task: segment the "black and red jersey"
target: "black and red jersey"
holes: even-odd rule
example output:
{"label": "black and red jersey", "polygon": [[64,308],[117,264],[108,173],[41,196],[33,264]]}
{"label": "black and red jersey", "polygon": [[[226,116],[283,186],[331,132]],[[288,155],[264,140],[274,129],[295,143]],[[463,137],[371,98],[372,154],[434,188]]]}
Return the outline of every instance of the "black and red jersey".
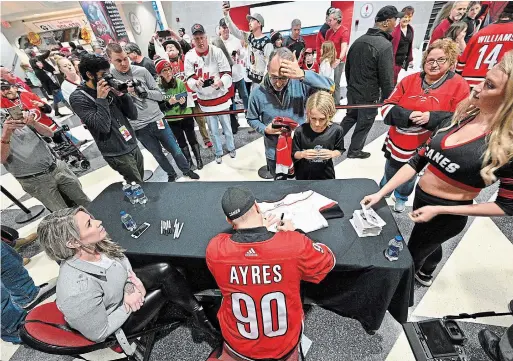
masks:
{"label": "black and red jersey", "polygon": [[[445,182],[461,189],[473,192],[478,192],[487,186],[481,176],[480,172],[483,167],[482,163],[483,155],[487,148],[487,143],[486,138],[488,134],[482,134],[478,135],[473,139],[458,145],[446,145],[447,138],[473,120],[473,118],[468,118],[460,123],[439,130],[413,158],[408,162],[412,167],[419,172],[427,165],[429,170],[436,176]],[[497,198],[495,202],[506,214],[513,215],[513,161],[511,161],[495,171],[495,175],[499,180],[500,184]]]}
{"label": "black and red jersey", "polygon": [[[271,233],[262,228],[264,236],[257,241],[245,242],[237,242],[233,240],[237,235],[220,234],[212,239],[207,247],[206,256],[207,264],[223,295],[223,300],[218,315],[223,337],[232,350],[243,356],[255,359],[278,359],[288,354],[299,342],[302,330],[303,312],[300,294],[300,281],[319,283],[334,268],[335,260],[332,252],[325,244],[315,243],[302,233],[296,231]],[[242,230],[236,232],[247,232],[261,228]]]}
{"label": "black and red jersey", "polygon": [[488,71],[492,69],[494,65],[500,62],[505,53],[513,49],[513,21],[499,22],[489,25],[472,36],[466,47],[464,52],[459,57],[456,71],[464,77],[472,88],[484,80]]}
{"label": "black and red jersey", "polygon": [[[434,86],[428,86],[424,81],[424,73],[415,73],[404,78],[396,87],[389,98],[385,101],[381,111],[385,124],[391,125],[384,144],[383,149],[387,158],[400,163],[406,163],[415,154],[416,150],[428,140],[431,134],[432,130],[436,128],[441,120],[452,116],[459,102],[467,98],[470,93],[467,82],[459,75],[450,72]],[[413,111],[430,112],[430,122],[423,126],[416,126],[409,118]]]}

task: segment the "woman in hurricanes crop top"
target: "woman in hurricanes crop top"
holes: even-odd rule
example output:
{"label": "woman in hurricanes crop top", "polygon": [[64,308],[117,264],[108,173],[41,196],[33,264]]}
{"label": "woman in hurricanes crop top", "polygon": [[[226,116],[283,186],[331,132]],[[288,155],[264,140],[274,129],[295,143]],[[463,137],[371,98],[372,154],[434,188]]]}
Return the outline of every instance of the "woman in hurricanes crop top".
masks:
{"label": "woman in hurricanes crop top", "polygon": [[[428,287],[432,282],[432,274],[442,257],[442,243],[460,233],[465,227],[468,216],[513,216],[513,50],[505,54],[501,62],[493,67],[488,73],[485,80],[474,88],[470,98],[461,102],[453,118],[452,123],[438,130],[427,143],[379,192],[365,197],[361,203],[369,208],[378,202],[387,194],[419,172],[427,165],[425,173],[420,179],[416,191],[413,208],[410,217],[416,223],[410,237],[408,247],[412,255],[416,272],[415,277],[420,283]],[[499,190],[497,198],[494,202],[472,204],[481,189],[492,184],[499,180]]]}

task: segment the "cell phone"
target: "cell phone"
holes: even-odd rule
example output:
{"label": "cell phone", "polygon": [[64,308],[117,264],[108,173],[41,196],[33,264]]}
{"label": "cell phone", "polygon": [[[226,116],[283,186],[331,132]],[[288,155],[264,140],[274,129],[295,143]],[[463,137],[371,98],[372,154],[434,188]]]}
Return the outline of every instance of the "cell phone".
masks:
{"label": "cell phone", "polygon": [[22,120],[24,117],[22,107],[19,105],[14,106],[9,108],[6,109],[13,120]]}
{"label": "cell phone", "polygon": [[149,228],[150,224],[146,222],[145,222],[139,226],[134,232],[131,236],[133,238],[137,239]]}
{"label": "cell phone", "polygon": [[210,78],[208,79],[206,79],[203,83],[203,88],[211,86],[214,84],[214,79]]}
{"label": "cell phone", "polygon": [[168,30],[165,30],[161,31],[157,31],[157,34],[159,38],[166,38],[171,36],[171,32]]}
{"label": "cell phone", "polygon": [[179,93],[175,95],[175,97],[178,101],[179,100],[182,98],[187,98],[188,95],[187,92],[181,92],[183,93]]}

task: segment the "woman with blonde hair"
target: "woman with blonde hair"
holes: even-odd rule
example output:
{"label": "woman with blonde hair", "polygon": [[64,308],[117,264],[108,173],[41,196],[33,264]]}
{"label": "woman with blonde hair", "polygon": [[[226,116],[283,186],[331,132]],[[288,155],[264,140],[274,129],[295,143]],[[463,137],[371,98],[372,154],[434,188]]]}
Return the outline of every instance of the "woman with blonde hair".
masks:
{"label": "woman with blonde hair", "polygon": [[[413,208],[410,217],[416,223],[411,234],[408,246],[413,258],[417,281],[423,285],[428,286],[432,284],[433,274],[442,257],[442,243],[455,236],[463,230],[467,222],[468,216],[513,216],[513,51],[508,51],[500,62],[489,71],[484,81],[474,88],[469,99],[460,103],[450,124],[437,131],[422,149],[405,165],[396,174],[379,192],[365,197],[361,203],[367,207],[375,205],[387,194],[427,167],[417,186]],[[480,191],[499,180],[499,192],[495,201],[478,204],[472,204]]]}
{"label": "woman with blonde hair", "polygon": [[320,74],[334,81],[334,71],[336,63],[337,58],[336,53],[336,49],[334,43],[331,41],[326,41],[322,44],[321,51],[321,57],[319,70],[319,74]]}
{"label": "woman with blonde hair", "polygon": [[[195,298],[183,276],[172,266],[167,263],[158,263],[132,269],[130,262],[125,256],[121,247],[110,239],[100,220],[96,220],[84,207],[60,209],[45,217],[40,224],[37,232],[42,246],[47,255],[53,260],[61,262],[56,291],[56,302],[68,325],[92,341],[101,342],[114,332],[119,341],[124,337],[124,333],[142,329],[155,315],[155,309],[162,306],[162,295],[167,301],[177,304],[193,315],[196,324],[209,336],[217,339],[218,333],[207,319],[202,307]],[[146,292],[160,289],[163,293],[152,293],[146,296]]]}
{"label": "woman with blonde hair", "polygon": [[306,123],[295,129],[293,141],[293,155],[296,180],[312,180],[335,179],[335,173],[333,159],[341,155],[344,151],[343,131],[340,125],[332,122],[333,118],[336,113],[335,103],[331,94],[325,91],[318,91],[308,98],[306,106],[307,118]]}

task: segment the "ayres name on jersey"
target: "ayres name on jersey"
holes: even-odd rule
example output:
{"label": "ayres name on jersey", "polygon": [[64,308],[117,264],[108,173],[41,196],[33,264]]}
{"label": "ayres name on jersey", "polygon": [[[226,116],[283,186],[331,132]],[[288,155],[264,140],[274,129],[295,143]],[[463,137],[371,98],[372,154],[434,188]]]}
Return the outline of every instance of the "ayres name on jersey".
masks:
{"label": "ayres name on jersey", "polygon": [[281,272],[282,268],[281,265],[254,265],[250,266],[231,266],[230,271],[230,283],[240,285],[246,285],[250,284],[255,285],[278,283],[282,281],[282,277]]}

